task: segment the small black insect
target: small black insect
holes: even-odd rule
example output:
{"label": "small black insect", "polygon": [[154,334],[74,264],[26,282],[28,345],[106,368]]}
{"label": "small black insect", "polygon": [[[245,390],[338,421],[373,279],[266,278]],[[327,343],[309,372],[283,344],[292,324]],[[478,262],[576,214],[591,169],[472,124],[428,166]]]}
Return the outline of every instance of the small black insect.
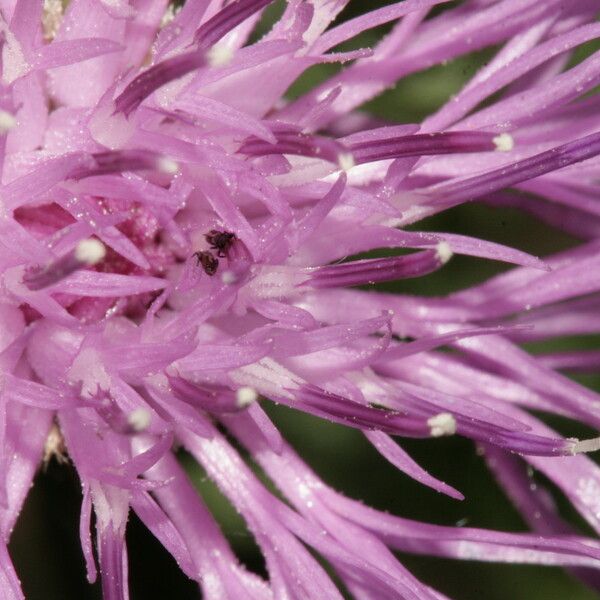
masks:
{"label": "small black insect", "polygon": [[206,241],[210,244],[211,249],[216,250],[219,257],[226,257],[229,250],[236,239],[235,234],[229,232],[216,230],[213,229],[208,233],[205,236]]}
{"label": "small black insect", "polygon": [[216,273],[219,263],[218,259],[213,256],[210,252],[206,251],[198,251],[193,254],[197,261],[197,265],[201,265],[207,275],[212,276]]}

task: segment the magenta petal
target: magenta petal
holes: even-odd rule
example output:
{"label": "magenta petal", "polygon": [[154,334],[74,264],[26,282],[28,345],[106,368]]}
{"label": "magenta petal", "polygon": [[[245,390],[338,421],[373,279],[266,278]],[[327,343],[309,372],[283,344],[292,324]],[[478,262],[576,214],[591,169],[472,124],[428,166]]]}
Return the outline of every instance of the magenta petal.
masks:
{"label": "magenta petal", "polygon": [[[600,470],[585,454],[600,450],[600,437],[564,438],[532,416],[537,412],[600,428],[600,394],[570,377],[571,372],[594,373],[600,365],[599,351],[578,345],[580,337],[600,334],[600,209],[598,188],[600,52],[593,46],[600,32],[597,0],[402,0],[377,9],[356,0],[290,0],[271,7],[271,0],[69,0],[3,0],[0,111],[0,481],[0,597],[23,598],[6,546],[40,463],[69,457],[84,490],[78,530],[89,581],[100,577],[105,598],[124,600],[129,596],[126,527],[130,506],[207,599],[441,600],[445,597],[412,575],[396,551],[455,559],[560,565],[597,589],[600,542],[581,536],[557,510],[543,486],[529,486],[539,470],[598,534]],[[388,463],[416,481],[457,500],[462,494],[418,465],[391,436],[420,438],[436,452],[430,438],[459,435],[475,441],[533,533],[515,533],[423,523],[373,509],[333,491],[292,450],[267,407],[272,402],[359,431]],[[405,98],[378,117],[368,102],[407,76],[483,50],[487,59],[437,112],[416,123],[399,123]],[[259,577],[241,564],[179,461],[181,457],[217,486],[245,522],[265,560],[266,574]],[[490,205],[485,231],[501,232],[497,206],[542,223],[569,246],[557,254],[551,232],[539,245],[530,228],[508,227],[512,246],[460,234],[472,224],[447,218],[454,233],[433,232],[439,220],[423,220],[472,200]],[[414,279],[440,270],[455,254],[502,262],[502,273],[471,286],[473,262],[460,258],[438,274],[449,287],[447,293],[414,294]],[[528,351],[529,343],[554,344],[573,337],[570,351]],[[420,106],[426,78],[394,94],[417,93]],[[384,292],[379,284],[401,279],[403,294]],[[365,473],[354,472],[358,489]]]}
{"label": "magenta petal", "polygon": [[[264,582],[247,572],[239,565],[226,541],[215,522],[175,459],[171,457],[164,457],[147,475],[152,478],[167,479],[171,483],[155,493],[164,515],[169,518],[176,531],[170,533],[172,537],[168,547],[173,546],[174,556],[183,562],[183,567],[191,570],[190,575],[201,582],[209,597],[217,597],[217,592],[230,598],[246,593],[254,600],[260,600],[269,597],[268,588]],[[158,516],[157,507],[149,504],[147,499],[143,502],[134,498],[134,507],[144,521]],[[154,529],[158,524],[149,520],[148,525]]]}
{"label": "magenta petal", "polygon": [[194,40],[199,47],[208,48],[221,39],[225,34],[258,11],[262,9],[274,0],[235,0],[197,29]]}
{"label": "magenta petal", "polygon": [[435,251],[425,251],[411,255],[394,258],[366,259],[317,269],[310,277],[310,285],[317,288],[340,287],[376,283],[391,280],[422,276],[438,269],[445,263],[444,259]]}
{"label": "magenta petal", "polygon": [[449,204],[461,200],[468,200],[482,195],[544,174],[590,158],[600,154],[600,134],[596,133],[551,149],[523,160],[490,172],[454,183],[441,184],[430,189],[435,198],[434,202]]}
{"label": "magenta petal", "polygon": [[40,69],[46,69],[63,66],[68,64],[77,63],[87,59],[122,50],[121,45],[111,40],[107,40],[91,38],[76,40],[71,40],[60,42],[56,42],[47,46],[43,47],[38,56],[35,66]]}
{"label": "magenta petal", "polygon": [[4,441],[6,461],[4,474],[8,505],[0,509],[0,523],[3,539],[8,540],[33,481],[38,466],[43,454],[44,446],[50,427],[53,415],[50,411],[24,406],[10,406],[8,413],[8,431]]}

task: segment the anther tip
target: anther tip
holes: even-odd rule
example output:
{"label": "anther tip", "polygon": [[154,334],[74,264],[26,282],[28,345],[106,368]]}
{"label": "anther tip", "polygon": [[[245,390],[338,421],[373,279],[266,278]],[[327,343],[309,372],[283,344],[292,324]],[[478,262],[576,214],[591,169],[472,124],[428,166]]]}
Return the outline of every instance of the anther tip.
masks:
{"label": "anther tip", "polygon": [[352,154],[348,152],[343,152],[338,155],[338,164],[341,169],[346,172],[353,168],[355,166],[355,162],[354,158]]}
{"label": "anther tip", "polygon": [[437,243],[436,250],[436,255],[439,260],[442,264],[446,263],[452,258],[453,254],[450,244],[444,241]]}
{"label": "anther tip", "polygon": [[141,407],[134,410],[128,415],[127,419],[128,423],[134,431],[139,432],[145,431],[149,426],[151,422],[151,413],[146,409]]}
{"label": "anther tip", "polygon": [[171,175],[175,175],[179,172],[180,168],[178,163],[174,160],[168,157],[164,156],[159,158],[157,166],[159,171],[166,174]]}
{"label": "anther tip", "polygon": [[503,133],[493,138],[493,142],[496,146],[496,150],[502,152],[506,152],[511,151],[514,147],[514,138],[508,133]]}
{"label": "anther tip", "polygon": [[207,61],[211,67],[220,67],[225,66],[230,63],[233,58],[233,51],[229,47],[222,45],[214,45],[207,53]]}
{"label": "anther tip", "polygon": [[0,134],[4,134],[13,128],[14,128],[17,122],[15,116],[9,112],[4,110],[0,110]]}
{"label": "anther tip", "polygon": [[430,433],[432,437],[438,437],[454,435],[456,432],[456,420],[454,416],[449,413],[440,413],[428,419],[427,423],[430,428]]}
{"label": "anther tip", "polygon": [[79,262],[92,266],[103,260],[106,254],[106,249],[103,243],[98,240],[93,238],[91,238],[80,241],[75,249],[75,257]]}
{"label": "anther tip", "polygon": [[238,407],[243,408],[255,402],[258,398],[258,393],[254,388],[250,387],[240,387],[236,392],[236,403]]}

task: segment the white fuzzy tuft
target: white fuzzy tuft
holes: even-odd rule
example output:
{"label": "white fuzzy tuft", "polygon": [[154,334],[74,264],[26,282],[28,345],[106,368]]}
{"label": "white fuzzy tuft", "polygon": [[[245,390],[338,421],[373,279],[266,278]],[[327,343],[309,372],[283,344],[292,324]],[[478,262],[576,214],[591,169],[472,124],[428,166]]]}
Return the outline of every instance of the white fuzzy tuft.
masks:
{"label": "white fuzzy tuft", "polygon": [[134,410],[128,415],[127,419],[128,423],[134,431],[139,432],[145,431],[149,426],[151,422],[151,413],[146,409],[141,407]]}
{"label": "white fuzzy tuft", "polygon": [[238,407],[242,408],[247,406],[255,402],[258,398],[258,394],[256,390],[251,387],[246,386],[239,388],[236,392],[236,403]]}
{"label": "white fuzzy tuft", "polygon": [[496,150],[502,152],[506,152],[511,151],[514,147],[514,139],[509,133],[503,133],[493,138],[493,142],[496,146]]}
{"label": "white fuzzy tuft", "polygon": [[106,249],[103,243],[96,239],[90,238],[79,242],[75,249],[75,257],[77,261],[91,266],[96,264],[104,258],[106,254]]}
{"label": "white fuzzy tuft", "polygon": [[447,263],[453,255],[453,252],[450,245],[447,242],[443,241],[437,244],[436,249],[436,255],[440,262],[443,264]]}
{"label": "white fuzzy tuft", "polygon": [[339,167],[344,171],[347,172],[355,166],[355,161],[353,155],[350,153],[345,152],[339,154],[337,158]]}
{"label": "white fuzzy tuft", "polygon": [[456,433],[456,419],[449,413],[440,413],[427,420],[427,423],[430,428],[431,437],[439,437],[452,435]]}
{"label": "white fuzzy tuft", "polygon": [[229,64],[233,58],[233,51],[229,47],[221,45],[215,45],[209,50],[207,54],[207,58],[208,62],[211,67],[220,67],[225,66]]}

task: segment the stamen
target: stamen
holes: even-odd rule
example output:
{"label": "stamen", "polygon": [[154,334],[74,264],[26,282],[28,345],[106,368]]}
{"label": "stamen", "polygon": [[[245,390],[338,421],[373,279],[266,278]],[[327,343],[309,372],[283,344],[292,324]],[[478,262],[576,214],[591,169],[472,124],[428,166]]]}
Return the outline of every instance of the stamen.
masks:
{"label": "stamen", "polygon": [[[212,413],[225,414],[238,412],[242,408],[258,399],[258,394],[254,388],[243,386],[234,393],[229,389],[216,387],[212,388],[202,388],[178,376],[168,376],[169,383],[176,398],[193,406]],[[241,391],[241,402],[237,397]]]}
{"label": "stamen", "polygon": [[596,132],[529,157],[484,173],[463,179],[453,180],[432,186],[428,191],[427,204],[441,204],[448,206],[466,199],[474,199],[484,195],[545,174],[591,158],[600,154],[600,132]]}
{"label": "stamen", "polygon": [[303,133],[289,126],[284,129],[273,127],[277,140],[275,144],[254,137],[250,138],[237,150],[249,156],[263,156],[275,154],[284,154],[304,156],[323,159],[337,165],[344,169],[354,167],[354,158],[347,148],[335,140],[321,136]]}
{"label": "stamen", "polygon": [[[194,38],[197,47],[190,51],[171,58],[156,64],[134,79],[126,88],[115,101],[115,112],[122,112],[127,116],[137,108],[143,100],[159,88],[174,80],[184,76],[194,70],[210,63],[209,50],[231,30],[258,11],[269,4],[274,0],[237,0],[221,10],[199,28],[196,32]],[[220,54],[220,59],[225,55]]]}
{"label": "stamen", "polygon": [[432,437],[438,437],[454,435],[456,432],[456,419],[451,413],[440,413],[426,420],[429,426]]}
{"label": "stamen", "polygon": [[441,242],[435,250],[427,250],[403,256],[377,259],[367,259],[323,267],[316,269],[305,283],[317,288],[340,287],[378,283],[393,280],[417,277],[426,275],[440,268],[452,256],[452,252],[448,244]]}
{"label": "stamen", "polygon": [[366,141],[354,142],[348,141],[349,147],[355,159],[358,164],[403,157],[479,152],[500,149],[499,144],[506,148],[513,139],[507,134],[496,135],[492,133],[477,131],[454,131],[428,134],[418,134],[375,139]]}
{"label": "stamen", "polygon": [[143,100],[159,88],[174,80],[184,76],[194,70],[206,65],[207,61],[205,52],[194,49],[163,61],[151,67],[135,78],[115,100],[115,113],[122,112],[127,116],[137,108]]}
{"label": "stamen", "polygon": [[[410,417],[398,412],[359,404],[311,385],[303,385],[295,394],[295,400],[303,404],[314,414],[324,416],[328,419],[346,425],[357,428],[376,429],[395,435],[401,435],[411,437],[423,437],[427,435],[427,425],[423,419],[418,417]],[[281,398],[282,403],[286,400]]]}
{"label": "stamen", "polygon": [[106,252],[105,246],[98,240],[90,238],[82,241],[71,251],[51,264],[40,270],[33,270],[25,274],[23,281],[26,286],[32,291],[38,291],[59,282],[72,273],[87,266],[92,266],[104,259]]}
{"label": "stamen", "polygon": [[239,408],[244,408],[257,401],[258,397],[258,392],[253,388],[248,386],[239,388],[236,392],[236,403]]}

